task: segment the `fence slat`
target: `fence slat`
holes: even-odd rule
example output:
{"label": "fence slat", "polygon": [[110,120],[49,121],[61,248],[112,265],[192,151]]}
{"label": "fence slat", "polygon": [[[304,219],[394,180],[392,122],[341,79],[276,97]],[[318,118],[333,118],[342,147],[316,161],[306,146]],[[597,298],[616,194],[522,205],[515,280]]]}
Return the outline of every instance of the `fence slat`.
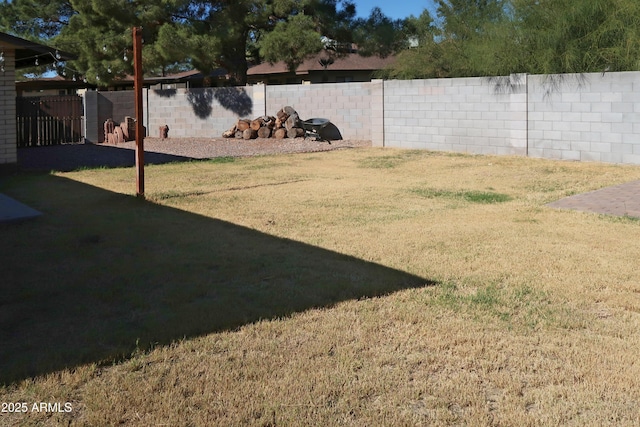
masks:
{"label": "fence slat", "polygon": [[83,108],[82,97],[74,95],[64,95],[60,96],[30,97],[16,97],[16,113],[17,147],[26,147],[54,145],[65,143],[81,142],[83,137],[82,132]]}

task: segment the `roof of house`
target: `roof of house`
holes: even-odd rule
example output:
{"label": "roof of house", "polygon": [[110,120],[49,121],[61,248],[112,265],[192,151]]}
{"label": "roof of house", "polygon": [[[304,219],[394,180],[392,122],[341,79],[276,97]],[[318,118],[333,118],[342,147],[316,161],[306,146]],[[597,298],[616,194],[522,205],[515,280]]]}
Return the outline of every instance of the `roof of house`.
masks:
{"label": "roof of house", "polygon": [[227,71],[223,69],[219,68],[208,74],[205,74],[197,69],[192,70],[184,71],[164,76],[152,77],[145,77],[144,79],[145,83],[175,82],[185,81],[189,80],[198,79],[202,79],[206,77],[210,77],[215,78],[224,77],[227,75]]}
{"label": "roof of house", "polygon": [[[335,56],[334,52],[324,50],[316,55],[305,60],[296,70],[295,74],[307,74],[313,71],[324,71],[325,69],[321,61],[327,64],[326,70],[339,71],[354,71],[363,70],[370,71],[382,69],[390,65],[395,61],[395,57],[391,56],[384,58],[377,56],[362,56],[356,53],[350,53],[343,56]],[[269,63],[264,63],[250,67],[247,73],[250,76],[266,75],[275,74],[288,73],[289,71],[284,61],[271,64]]]}
{"label": "roof of house", "polygon": [[0,33],[0,46],[5,45],[15,48],[15,68],[17,69],[29,67],[35,65],[35,59],[38,59],[39,64],[48,64],[56,62],[54,61],[75,59],[74,55],[42,44],[33,42],[1,32]]}

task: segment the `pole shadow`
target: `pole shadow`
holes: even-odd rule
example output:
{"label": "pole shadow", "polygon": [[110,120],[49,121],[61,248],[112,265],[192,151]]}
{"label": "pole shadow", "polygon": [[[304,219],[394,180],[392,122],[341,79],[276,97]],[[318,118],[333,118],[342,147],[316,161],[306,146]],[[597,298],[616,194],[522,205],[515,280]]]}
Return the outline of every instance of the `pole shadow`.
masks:
{"label": "pole shadow", "polygon": [[[428,286],[436,283],[425,278],[304,243],[277,237],[227,222],[160,205],[55,176],[34,174],[9,178],[0,186],[0,190],[23,201],[43,213],[37,220],[16,224],[0,224],[0,278],[0,385],[88,363],[109,364],[126,359],[135,351],[220,331],[229,330],[263,319],[273,319],[318,307],[329,307],[341,301],[385,295],[404,289]],[[198,197],[194,195],[175,193],[171,197]]]}

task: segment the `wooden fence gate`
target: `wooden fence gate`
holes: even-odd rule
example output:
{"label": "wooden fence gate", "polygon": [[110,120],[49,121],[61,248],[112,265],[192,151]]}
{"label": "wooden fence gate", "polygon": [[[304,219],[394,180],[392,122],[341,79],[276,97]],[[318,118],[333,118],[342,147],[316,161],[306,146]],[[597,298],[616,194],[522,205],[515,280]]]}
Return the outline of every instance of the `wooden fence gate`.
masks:
{"label": "wooden fence gate", "polygon": [[82,97],[74,95],[62,95],[60,96],[28,97],[16,97],[17,128],[17,147],[26,147],[56,145],[64,143],[82,142],[83,136],[82,126],[83,120],[83,102]]}

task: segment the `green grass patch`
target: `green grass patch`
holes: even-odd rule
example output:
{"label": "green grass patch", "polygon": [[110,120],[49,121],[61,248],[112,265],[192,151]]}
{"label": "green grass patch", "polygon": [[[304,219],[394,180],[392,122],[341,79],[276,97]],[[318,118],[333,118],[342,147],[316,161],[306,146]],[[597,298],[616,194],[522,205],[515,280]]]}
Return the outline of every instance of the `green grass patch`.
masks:
{"label": "green grass patch", "polygon": [[[96,170],[96,171],[109,169],[109,167],[104,165],[98,165],[96,166],[82,166],[75,169],[74,170],[75,172],[90,171]],[[54,174],[58,171],[51,171],[52,174]]]}
{"label": "green grass patch", "polygon": [[202,191],[184,191],[168,190],[170,191],[159,192],[155,192],[147,195],[147,199],[151,201],[160,201],[174,199],[180,199],[190,197],[199,196],[209,193]]}
{"label": "green grass patch", "polygon": [[471,290],[451,282],[445,282],[427,291],[431,298],[427,300],[427,305],[434,307],[441,307],[457,313],[465,313],[475,318],[479,321],[488,317],[497,319],[507,324],[509,328],[516,328],[535,329],[541,326],[553,325],[570,328],[570,324],[566,323],[567,313],[561,313],[552,304],[547,293],[534,288],[528,285],[523,285],[511,288],[493,283]]}
{"label": "green grass patch", "polygon": [[209,163],[219,164],[222,163],[232,163],[236,161],[236,158],[231,156],[221,156],[223,157],[218,157],[208,160]]}
{"label": "green grass patch", "polygon": [[371,156],[364,158],[359,161],[359,167],[363,168],[382,169],[390,169],[398,167],[409,161],[433,155],[435,153],[424,150],[407,150],[405,151],[401,151],[393,155]]}
{"label": "green grass patch", "polygon": [[626,214],[622,216],[610,215],[601,215],[600,214],[601,218],[609,220],[611,222],[616,223],[631,224],[635,224],[640,225],[640,217],[632,216]]}
{"label": "green grass patch", "polygon": [[455,191],[427,188],[418,188],[411,190],[413,193],[426,198],[439,198],[459,200],[463,200],[471,203],[486,204],[504,203],[512,200],[512,197],[506,194],[489,191],[465,190],[467,191]]}

